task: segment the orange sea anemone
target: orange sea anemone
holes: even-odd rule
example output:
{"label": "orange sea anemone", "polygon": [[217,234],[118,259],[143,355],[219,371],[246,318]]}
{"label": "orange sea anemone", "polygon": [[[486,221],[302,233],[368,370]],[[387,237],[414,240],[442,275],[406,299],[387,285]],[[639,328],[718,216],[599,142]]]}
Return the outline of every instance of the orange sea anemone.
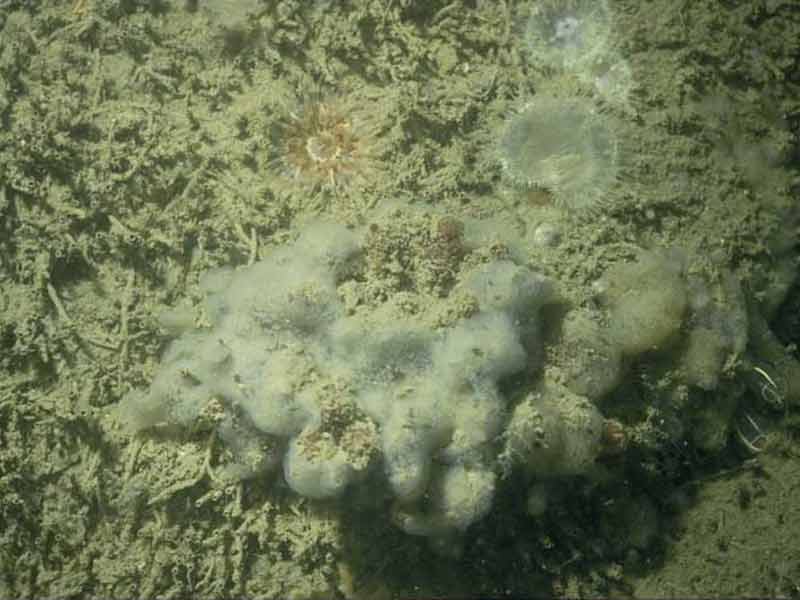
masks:
{"label": "orange sea anemone", "polygon": [[374,171],[377,145],[377,131],[372,121],[350,101],[340,97],[325,99],[315,96],[301,104],[299,110],[291,111],[279,121],[274,137],[276,154],[273,161],[279,171],[297,181],[314,189],[340,190],[343,186],[364,183]]}

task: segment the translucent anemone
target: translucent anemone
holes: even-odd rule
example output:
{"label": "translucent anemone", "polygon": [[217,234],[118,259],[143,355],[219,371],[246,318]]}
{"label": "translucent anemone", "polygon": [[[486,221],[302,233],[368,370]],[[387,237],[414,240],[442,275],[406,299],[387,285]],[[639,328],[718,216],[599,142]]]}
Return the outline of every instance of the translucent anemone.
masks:
{"label": "translucent anemone", "polygon": [[593,64],[605,54],[610,30],[610,21],[608,8],[605,0],[542,0],[533,7],[525,29],[524,40],[533,60],[553,69],[562,70],[579,71],[583,67],[591,68]]}
{"label": "translucent anemone", "polygon": [[509,119],[500,140],[498,149],[503,170],[512,183],[527,188],[538,188],[550,191],[558,204],[570,210],[580,211],[595,208],[603,202],[619,177],[620,167],[620,155],[613,119],[595,107],[591,100],[581,97],[562,97],[540,94]]}

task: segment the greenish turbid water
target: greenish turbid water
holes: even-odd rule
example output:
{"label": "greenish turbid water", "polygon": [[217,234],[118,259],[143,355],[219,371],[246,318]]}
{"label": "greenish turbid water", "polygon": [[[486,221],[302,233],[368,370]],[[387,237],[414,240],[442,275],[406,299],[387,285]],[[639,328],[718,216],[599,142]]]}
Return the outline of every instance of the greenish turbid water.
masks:
{"label": "greenish turbid water", "polygon": [[170,598],[359,599],[501,597],[793,597],[800,594],[799,493],[800,485],[800,289],[797,280],[800,197],[800,4],[795,0],[677,2],[662,0],[342,0],[0,0],[0,598]]}

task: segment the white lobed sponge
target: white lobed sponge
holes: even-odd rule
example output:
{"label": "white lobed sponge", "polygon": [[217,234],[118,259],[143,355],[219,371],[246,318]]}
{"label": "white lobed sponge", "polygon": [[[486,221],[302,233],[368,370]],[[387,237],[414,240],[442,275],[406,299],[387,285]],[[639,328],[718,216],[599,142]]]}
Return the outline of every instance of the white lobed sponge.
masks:
{"label": "white lobed sponge", "polygon": [[[281,452],[284,480],[297,494],[316,499],[339,498],[349,487],[382,478],[404,514],[411,515],[407,531],[426,530],[433,536],[447,530],[463,530],[489,512],[494,494],[497,441],[510,416],[505,395],[499,391],[502,380],[527,368],[532,361],[528,349],[541,348],[538,309],[555,298],[550,280],[506,259],[476,265],[456,284],[459,294],[470,296],[470,311],[437,330],[411,314],[399,317],[385,304],[368,311],[346,311],[339,297],[340,285],[352,276],[362,251],[357,233],[336,225],[318,222],[305,229],[296,242],[276,250],[259,262],[239,270],[221,269],[204,276],[201,281],[210,328],[183,334],[171,344],[148,392],[131,394],[123,401],[119,414],[140,429],[161,423],[189,425],[211,407],[223,413],[224,439],[235,443],[237,429],[244,435],[240,454],[250,456],[257,444],[244,441],[263,437],[272,454],[262,462],[265,468],[281,463],[273,454]],[[253,474],[250,467],[229,471]]]}

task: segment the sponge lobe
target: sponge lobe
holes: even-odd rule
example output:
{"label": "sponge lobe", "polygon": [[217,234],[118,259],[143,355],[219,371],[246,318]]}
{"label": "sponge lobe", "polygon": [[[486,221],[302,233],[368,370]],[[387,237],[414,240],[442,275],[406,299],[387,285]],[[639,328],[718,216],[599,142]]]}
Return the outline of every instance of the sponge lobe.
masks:
{"label": "sponge lobe", "polygon": [[604,419],[597,408],[588,400],[553,382],[544,382],[536,391],[530,394],[516,406],[507,430],[504,458],[522,465],[527,471],[542,476],[574,475],[588,472],[601,451]]}
{"label": "sponge lobe", "polygon": [[688,305],[687,289],[682,273],[682,264],[676,257],[646,252],[642,252],[634,262],[619,264],[610,269],[601,285],[604,289],[604,295],[610,309],[610,335],[625,355],[634,356],[647,352],[659,351],[675,342],[683,321]]}
{"label": "sponge lobe", "polygon": [[292,439],[284,459],[284,475],[289,486],[298,493],[309,498],[320,499],[338,496],[354,477],[354,468],[349,464],[347,455],[329,439],[310,441],[308,437],[313,436],[315,430],[310,429],[307,436],[299,436]]}

